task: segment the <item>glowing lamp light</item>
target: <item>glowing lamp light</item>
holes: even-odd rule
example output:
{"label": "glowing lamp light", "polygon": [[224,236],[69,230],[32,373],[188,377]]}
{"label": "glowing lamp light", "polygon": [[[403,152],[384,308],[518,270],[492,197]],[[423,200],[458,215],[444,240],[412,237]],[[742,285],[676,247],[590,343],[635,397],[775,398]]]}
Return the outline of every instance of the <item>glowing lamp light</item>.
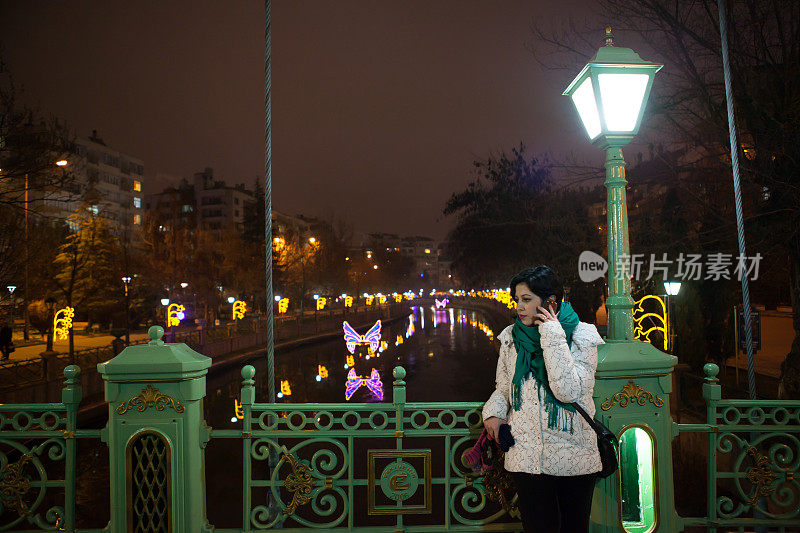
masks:
{"label": "glowing lamp light", "polygon": [[63,159],[58,161],[55,164],[60,167],[64,167],[68,165],[68,161]]}
{"label": "glowing lamp light", "polygon": [[681,282],[664,282],[665,292],[666,290],[667,295],[674,296],[678,294],[680,290],[681,286]]}
{"label": "glowing lamp light", "polygon": [[188,287],[189,283],[185,282],[181,282],[180,284],[181,288],[185,289],[186,288]]}
{"label": "glowing lamp light", "polygon": [[236,298],[231,296],[232,297],[228,297],[227,300],[229,304],[233,304],[236,300]]}
{"label": "glowing lamp light", "polygon": [[74,308],[68,306],[58,311],[54,316],[53,333],[60,340],[64,340],[68,338],[69,332],[73,325],[74,312]]}
{"label": "glowing lamp light", "polygon": [[278,295],[274,296],[275,303],[276,302],[280,302],[281,298],[281,296],[279,295]]}
{"label": "glowing lamp light", "polygon": [[169,305],[170,301],[168,298],[162,298],[160,301],[163,306],[165,306]]}
{"label": "glowing lamp light", "polygon": [[569,85],[563,94],[570,97],[580,117],[582,123],[592,143],[601,148],[612,146],[624,146],[637,134],[652,85],[655,73],[662,69],[661,65],[642,60],[640,56],[631,49],[613,46],[613,38],[610,27],[606,27],[605,43]]}
{"label": "glowing lamp light", "polygon": [[17,287],[13,285],[8,285],[7,288],[12,295],[14,295],[13,294]]}
{"label": "glowing lamp light", "polygon": [[185,315],[184,311],[179,311],[176,313],[176,317],[177,317],[179,321],[181,321],[185,319]]}
{"label": "glowing lamp light", "polygon": [[290,396],[292,393],[289,382],[288,380],[282,380],[280,384],[280,388],[282,396]]}

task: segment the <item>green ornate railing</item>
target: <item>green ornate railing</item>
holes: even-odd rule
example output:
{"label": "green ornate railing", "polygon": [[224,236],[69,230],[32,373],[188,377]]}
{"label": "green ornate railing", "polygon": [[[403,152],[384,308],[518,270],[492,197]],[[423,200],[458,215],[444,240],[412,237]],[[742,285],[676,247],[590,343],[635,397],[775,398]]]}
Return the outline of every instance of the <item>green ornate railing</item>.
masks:
{"label": "green ornate railing", "polygon": [[[509,474],[499,470],[485,477],[476,475],[462,464],[461,455],[473,445],[482,428],[481,403],[405,403],[405,369],[394,368],[393,403],[279,404],[254,403],[254,368],[247,365],[242,371],[243,381],[241,399],[244,415],[242,431],[212,430],[211,438],[241,439],[243,447],[243,500],[242,531],[279,528],[289,531],[311,528],[324,529],[344,528],[355,531],[520,531],[513,503],[512,481]],[[255,477],[254,472],[270,472],[269,477]],[[257,503],[254,497],[268,495]]]}
{"label": "green ornate railing", "polygon": [[[255,403],[254,369],[247,365],[242,371],[241,401],[244,417],[241,430],[210,430],[210,438],[241,442],[243,483],[240,527],[215,531],[248,531],[279,528],[287,531],[344,529],[369,532],[500,531],[519,531],[511,479],[499,469],[486,476],[473,475],[461,462],[461,454],[472,445],[480,427],[480,403],[407,403],[403,368],[395,368],[392,403],[273,404]],[[796,477],[800,463],[800,401],[752,400],[722,400],[716,365],[707,365],[703,394],[707,407],[706,424],[673,424],[673,436],[694,431],[707,437],[707,507],[705,516],[680,518],[682,528],[699,527],[708,531],[752,531],[761,526],[772,532],[800,531],[800,485]],[[80,400],[79,369],[72,365],[63,371],[66,378],[61,403],[12,405],[0,403],[0,531],[64,530],[85,532],[102,530],[76,529],[76,477],[78,445],[96,446],[104,431],[75,427]],[[111,524],[101,531],[125,531],[124,524]],[[126,442],[109,442],[111,448],[128,446]],[[153,485],[143,476],[140,485]]]}
{"label": "green ornate railing", "polygon": [[674,424],[678,432],[703,432],[708,434],[707,516],[700,518],[684,518],[685,526],[705,526],[710,532],[723,531],[750,531],[759,526],[782,532],[800,531],[800,481],[797,477],[800,469],[800,401],[721,399],[721,388],[716,377],[719,371],[718,365],[708,364],[704,369],[706,376],[703,392],[707,408],[707,424]]}
{"label": "green ornate railing", "polygon": [[19,404],[0,404],[0,531],[35,531],[53,529],[75,531],[75,493],[77,440],[83,438],[100,438],[100,430],[78,430],[76,426],[78,407],[81,400],[81,388],[78,384],[80,369],[76,366],[69,366],[64,369],[65,382],[61,403]]}

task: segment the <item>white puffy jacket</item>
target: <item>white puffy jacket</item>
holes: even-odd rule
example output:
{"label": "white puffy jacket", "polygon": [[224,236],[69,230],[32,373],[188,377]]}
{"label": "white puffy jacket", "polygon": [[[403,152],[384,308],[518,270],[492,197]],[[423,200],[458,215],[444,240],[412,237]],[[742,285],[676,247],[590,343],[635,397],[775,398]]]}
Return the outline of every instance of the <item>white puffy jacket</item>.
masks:
{"label": "white puffy jacket", "polygon": [[[496,389],[483,408],[483,420],[493,416],[508,420],[516,444],[505,454],[505,467],[507,471],[562,476],[569,476],[593,473],[602,470],[595,432],[577,411],[573,416],[574,433],[547,428],[547,413],[539,397],[537,382],[533,375],[525,381],[522,390],[522,403],[519,412],[511,409],[511,384],[514,376],[517,354],[513,341],[511,324],[497,337],[501,343],[496,374]],[[573,331],[571,351],[567,343],[564,330],[558,321],[548,321],[539,326],[544,359],[550,386],[554,396],[561,402],[577,402],[593,417],[596,409],[592,398],[597,362],[597,345],[604,343],[593,324],[580,322]]]}

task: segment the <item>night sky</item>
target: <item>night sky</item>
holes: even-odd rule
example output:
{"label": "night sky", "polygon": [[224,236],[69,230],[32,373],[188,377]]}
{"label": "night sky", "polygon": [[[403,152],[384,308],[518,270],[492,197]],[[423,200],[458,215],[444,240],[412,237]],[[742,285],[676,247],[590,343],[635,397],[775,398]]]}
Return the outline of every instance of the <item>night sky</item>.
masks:
{"label": "night sky", "polygon": [[[541,69],[527,48],[532,20],[560,23],[567,14],[591,16],[588,0],[537,1],[531,0],[312,1],[276,0],[272,2],[273,88],[273,208],[289,214],[348,217],[355,229],[443,237],[451,223],[440,216],[446,199],[473,179],[472,159],[525,142],[534,153],[560,157],[571,152],[601,166],[602,154],[589,145],[567,98],[560,95],[573,73]],[[148,192],[156,192],[176,180],[155,182],[156,173],[185,178],[210,165],[219,179],[251,186],[263,172],[263,77],[264,41],[263,2],[258,0],[84,1],[72,0],[24,1],[0,0],[0,39],[3,56],[17,83],[24,86],[26,100],[67,121],[79,136],[88,136],[94,128],[110,147],[145,159]]]}

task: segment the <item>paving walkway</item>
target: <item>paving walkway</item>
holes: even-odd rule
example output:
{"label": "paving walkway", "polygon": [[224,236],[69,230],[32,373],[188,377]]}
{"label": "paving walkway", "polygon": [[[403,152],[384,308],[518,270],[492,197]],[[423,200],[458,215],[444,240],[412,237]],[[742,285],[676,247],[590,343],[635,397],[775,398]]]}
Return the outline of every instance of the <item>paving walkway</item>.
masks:
{"label": "paving walkway", "polygon": [[[76,334],[74,337],[74,346],[76,351],[85,349],[110,346],[115,337],[101,334],[89,335]],[[10,355],[10,361],[19,361],[38,358],[40,353],[46,351],[46,342],[35,343],[24,346],[18,346],[14,352]],[[55,352],[66,353],[69,351],[69,340],[60,341],[56,340],[53,347]],[[147,339],[148,337],[147,332],[132,332],[130,336],[131,343]],[[15,337],[15,345],[17,341]]]}

